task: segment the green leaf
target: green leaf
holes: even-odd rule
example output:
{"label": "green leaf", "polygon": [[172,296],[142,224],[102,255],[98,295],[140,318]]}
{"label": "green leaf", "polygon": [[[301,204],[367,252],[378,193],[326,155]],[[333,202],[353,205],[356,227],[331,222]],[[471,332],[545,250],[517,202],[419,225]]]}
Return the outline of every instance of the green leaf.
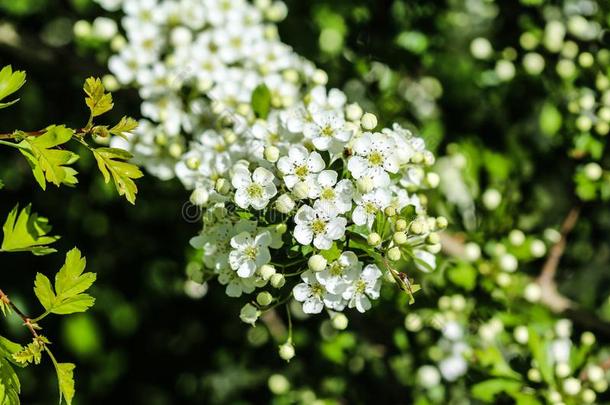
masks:
{"label": "green leaf", "polygon": [[25,365],[33,363],[35,364],[39,364],[41,360],[42,356],[42,352],[47,344],[51,343],[47,338],[41,335],[37,335],[28,345],[24,347],[19,351],[12,354],[12,359],[18,363]]}
{"label": "green leaf", "polygon": [[268,116],[271,106],[271,93],[265,84],[261,84],[255,88],[252,94],[251,103],[253,110],[258,117],[264,119]]}
{"label": "green leaf", "polygon": [[86,81],[83,88],[87,96],[85,99],[87,105],[91,112],[91,116],[94,117],[104,114],[113,108],[113,102],[111,93],[106,93],[103,84],[99,78],[89,77]]}
{"label": "green leaf", "polygon": [[[10,358],[13,354],[22,350],[23,349],[21,345],[17,343],[13,342],[6,338],[0,335],[0,356]],[[1,400],[0,404],[2,404]]]}
{"label": "green leaf", "polygon": [[20,391],[20,381],[10,362],[5,358],[0,358],[0,404],[15,405],[19,405],[20,401],[19,397]]}
{"label": "green leaf", "polygon": [[472,291],[476,285],[476,281],[478,272],[474,267],[469,264],[464,262],[460,262],[453,266],[448,269],[447,274],[448,279],[453,283],[463,288],[468,291]]}
{"label": "green leaf", "polygon": [[548,136],[553,136],[558,132],[562,125],[562,116],[558,109],[552,104],[547,101],[543,106],[540,113],[539,120],[539,125],[542,133]]}
{"label": "green leaf", "polygon": [[99,169],[102,173],[107,184],[112,177],[119,195],[124,195],[130,203],[135,204],[137,191],[137,187],[135,183],[132,179],[136,179],[144,176],[137,166],[126,161],[132,158],[131,154],[125,150],[113,148],[98,148],[92,150],[98,164]]}
{"label": "green leaf", "polygon": [[60,401],[59,399],[60,405],[64,398],[68,405],[71,405],[73,399],[75,394],[75,390],[74,373],[75,365],[71,363],[59,363],[52,354],[47,347],[47,352],[51,358],[57,373]]}
{"label": "green leaf", "polygon": [[19,143],[21,153],[26,157],[32,169],[34,176],[44,191],[46,188],[46,180],[58,186],[62,184],[72,186],[78,183],[76,176],[77,172],[72,168],[67,166],[77,161],[80,156],[70,151],[58,149],[56,147],[66,143],[72,138],[74,131],[64,126],[57,126],[53,125],[48,127],[43,135],[39,136],[30,136]]}
{"label": "green leaf", "polygon": [[31,206],[29,205],[19,212],[19,207],[17,204],[9,214],[6,221],[3,226],[3,241],[0,250],[7,252],[29,251],[36,255],[44,255],[56,252],[55,249],[48,247],[48,245],[58,240],[60,236],[48,236],[51,229],[47,219],[39,216],[35,213],[31,213]]}
{"label": "green leaf", "polygon": [[96,279],[95,273],[88,272],[83,274],[86,264],[86,260],[78,249],[75,248],[67,253],[65,263],[56,275],[55,280],[55,290],[53,290],[49,278],[38,272],[36,276],[34,290],[35,294],[46,311],[50,313],[61,314],[69,314],[77,312],[84,312],[94,304],[95,299],[89,295],[84,293],[93,283]]}
{"label": "green leaf", "polygon": [[138,122],[130,117],[124,116],[116,125],[109,130],[110,133],[116,136],[119,136],[127,139],[126,133],[129,133],[138,127]]}
{"label": "green leaf", "polygon": [[[23,85],[25,83],[26,75],[24,71],[14,71],[13,73],[12,67],[9,65],[4,67],[0,72],[0,101],[20,89]],[[19,101],[19,99],[17,99],[4,103],[0,103],[0,109],[5,108]]]}
{"label": "green leaf", "polygon": [[524,383],[519,381],[504,379],[490,379],[471,386],[471,392],[473,397],[482,401],[489,402],[493,402],[495,396],[503,392],[510,393],[519,391]]}

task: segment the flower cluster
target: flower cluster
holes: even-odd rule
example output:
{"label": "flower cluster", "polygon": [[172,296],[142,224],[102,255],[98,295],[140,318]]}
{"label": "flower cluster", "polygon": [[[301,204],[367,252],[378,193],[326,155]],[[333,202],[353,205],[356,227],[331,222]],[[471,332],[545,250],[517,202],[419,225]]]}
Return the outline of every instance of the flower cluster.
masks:
{"label": "flower cluster", "polygon": [[[326,88],[327,75],[279,41],[274,21],[284,17],[284,4],[259,1],[254,6],[242,0],[171,1],[127,0],[122,2],[126,40],[112,40],[119,52],[110,58],[109,67],[121,84],[138,87],[145,119],[128,146],[150,172],[165,180],[175,176],[191,191],[191,202],[203,209],[203,231],[190,243],[201,252],[205,273],[226,286],[226,294],[235,298],[259,290],[254,300],[242,308],[241,319],[253,324],[262,312],[294,298],[306,313],[319,313],[326,308],[331,315],[350,307],[364,313],[379,296],[383,279],[395,283],[410,295],[419,288],[398,268],[416,267],[427,272],[435,268],[435,255],[440,249],[438,230],[447,226],[447,220],[426,215],[426,198],[419,192],[438,185],[438,176],[427,169],[436,161],[421,139],[399,125],[379,130],[376,116],[349,102],[342,90]],[[119,7],[114,0],[99,1],[108,8]],[[287,358],[293,350],[287,346],[282,349]],[[271,294],[269,287],[281,291]]]}

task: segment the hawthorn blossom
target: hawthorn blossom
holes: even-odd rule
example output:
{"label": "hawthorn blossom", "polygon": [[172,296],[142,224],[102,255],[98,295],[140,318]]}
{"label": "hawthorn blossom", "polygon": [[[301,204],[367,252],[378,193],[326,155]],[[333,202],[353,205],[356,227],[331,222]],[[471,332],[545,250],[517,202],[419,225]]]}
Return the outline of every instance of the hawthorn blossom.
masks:
{"label": "hawthorn blossom", "polygon": [[371,304],[370,299],[377,299],[379,296],[381,284],[380,278],[382,274],[378,267],[374,264],[369,264],[363,269],[361,274],[346,288],[342,295],[344,299],[348,300],[348,308],[355,308],[362,313],[371,308]]}
{"label": "hawthorn blossom", "polygon": [[[318,152],[313,152],[309,153],[306,148],[300,145],[292,146],[288,151],[288,156],[281,157],[278,161],[277,166],[279,170],[283,175],[284,182],[290,190],[298,183],[303,183],[309,186],[313,186],[314,182],[315,176],[318,173],[325,167],[325,163],[321,156]],[[311,189],[313,194],[316,189]]]}
{"label": "hawthorn blossom", "polygon": [[340,295],[332,294],[317,280],[316,276],[313,272],[308,270],[301,275],[303,282],[296,285],[293,290],[293,295],[296,301],[303,303],[303,312],[310,314],[320,313],[325,306],[336,310],[340,310],[342,300]]}
{"label": "hawthorn blossom", "polygon": [[353,142],[353,151],[354,155],[348,160],[348,168],[354,178],[359,179],[363,177],[371,178],[374,183],[380,186],[386,186],[391,182],[388,173],[397,173],[399,169],[399,161],[396,152],[396,144],[391,138],[384,134],[367,132]]}
{"label": "hawthorn blossom", "polygon": [[229,263],[232,269],[236,271],[239,276],[243,278],[247,278],[253,276],[257,269],[270,261],[271,257],[269,250],[269,246],[272,240],[270,232],[264,232],[259,234],[254,237],[248,232],[242,232],[231,238],[230,244],[233,249],[229,255]]}
{"label": "hawthorn blossom", "polygon": [[345,218],[338,216],[338,212],[332,205],[324,203],[320,201],[316,201],[313,208],[307,205],[303,205],[297,212],[294,218],[296,225],[293,235],[298,242],[304,245],[308,245],[312,243],[317,249],[329,249],[332,245],[333,241],[342,238],[344,235],[347,222]]}
{"label": "hawthorn blossom", "polygon": [[355,200],[357,205],[352,214],[352,219],[356,225],[366,225],[371,228],[375,219],[376,214],[386,208],[391,203],[391,195],[390,191],[384,188],[379,188],[363,195],[356,195]]}
{"label": "hawthorn blossom", "polygon": [[258,211],[266,207],[270,199],[277,194],[277,189],[273,182],[275,177],[269,170],[261,167],[255,169],[252,176],[246,168],[239,167],[235,172],[232,178],[232,185],[236,188],[235,197],[235,203],[240,207],[246,209],[251,206]]}

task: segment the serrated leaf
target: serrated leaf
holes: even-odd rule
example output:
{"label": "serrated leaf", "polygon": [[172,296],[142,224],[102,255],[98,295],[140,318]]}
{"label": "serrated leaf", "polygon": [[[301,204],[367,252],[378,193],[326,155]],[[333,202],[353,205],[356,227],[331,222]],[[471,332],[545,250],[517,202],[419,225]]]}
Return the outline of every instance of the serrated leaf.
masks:
{"label": "serrated leaf", "polygon": [[113,108],[113,102],[111,93],[106,93],[103,84],[99,78],[89,77],[91,78],[86,79],[83,89],[87,95],[85,101],[91,112],[91,116],[94,117],[104,114]]}
{"label": "serrated leaf", "polygon": [[71,405],[73,399],[75,394],[75,390],[74,373],[75,365],[72,363],[56,363],[54,362],[57,374],[60,394],[60,404],[64,398],[68,405]]}
{"label": "serrated leaf", "polygon": [[16,373],[8,359],[4,358],[0,358],[0,404],[15,405],[19,405],[20,401],[19,397],[20,391],[20,382]]}
{"label": "serrated leaf", "polygon": [[[0,72],[0,101],[5,98],[14,93],[22,87],[25,82],[26,76],[25,71],[13,71],[11,66],[9,65],[4,67]],[[0,109],[6,108],[20,100],[16,99],[11,101],[3,103],[0,103]]]}
{"label": "serrated leaf", "polygon": [[254,90],[252,94],[251,103],[253,110],[257,116],[257,117],[265,119],[269,113],[271,106],[271,93],[265,84],[259,84]]}
{"label": "serrated leaf", "polygon": [[[13,354],[22,350],[23,349],[21,345],[10,340],[2,336],[0,336],[0,356],[10,358]],[[2,403],[1,401],[0,404]]]}
{"label": "serrated leaf", "polygon": [[77,172],[69,166],[78,160],[79,156],[71,151],[58,149],[57,147],[67,142],[72,138],[74,131],[64,126],[57,126],[53,125],[48,127],[43,135],[39,136],[29,136],[18,144],[21,152],[26,158],[32,169],[34,176],[44,191],[46,188],[46,180],[57,186],[63,185],[73,186],[78,183],[76,176]]}
{"label": "serrated leaf", "polygon": [[86,264],[86,260],[78,249],[76,247],[67,253],[65,262],[55,277],[55,289],[53,290],[49,278],[38,272],[35,279],[34,292],[40,302],[47,312],[58,314],[69,314],[77,312],[84,312],[94,304],[95,299],[89,295],[84,293],[93,283],[96,279],[95,273],[88,272],[83,274]]}
{"label": "serrated leaf", "polygon": [[98,148],[93,150],[94,156],[98,162],[98,166],[104,177],[105,182],[108,183],[112,177],[119,195],[124,195],[130,203],[135,204],[137,190],[137,186],[133,180],[142,177],[143,175],[139,168],[135,165],[127,162],[133,156],[128,152],[122,149],[110,148]]}
{"label": "serrated leaf", "polygon": [[112,135],[123,137],[124,139],[128,139],[126,135],[138,127],[138,122],[131,117],[123,116],[119,122],[113,127],[109,130]]}
{"label": "serrated leaf", "polygon": [[3,241],[0,250],[7,252],[29,251],[36,255],[45,255],[57,251],[54,249],[47,246],[56,241],[61,237],[48,235],[52,228],[48,223],[47,219],[39,216],[35,213],[31,213],[31,205],[27,205],[24,209],[19,212],[19,207],[17,204],[9,214],[3,226]]}

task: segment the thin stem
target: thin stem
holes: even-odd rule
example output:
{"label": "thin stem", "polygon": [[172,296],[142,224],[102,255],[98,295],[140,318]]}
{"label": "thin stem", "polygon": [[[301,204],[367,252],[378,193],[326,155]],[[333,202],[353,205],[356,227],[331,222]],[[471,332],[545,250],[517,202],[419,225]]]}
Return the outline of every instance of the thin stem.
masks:
{"label": "thin stem", "polygon": [[286,305],[286,309],[288,325],[288,339],[287,337],[288,342],[292,342],[292,325],[291,314],[290,309],[288,305]]}
{"label": "thin stem", "polygon": [[44,318],[50,314],[50,312],[49,311],[45,311],[44,313],[37,317],[32,319],[31,320],[32,323],[37,323]]}
{"label": "thin stem", "polygon": [[36,325],[35,322],[22,312],[9,298],[0,288],[0,300],[11,307],[16,314],[22,319],[24,324],[30,331],[35,338],[39,336],[35,329]]}

